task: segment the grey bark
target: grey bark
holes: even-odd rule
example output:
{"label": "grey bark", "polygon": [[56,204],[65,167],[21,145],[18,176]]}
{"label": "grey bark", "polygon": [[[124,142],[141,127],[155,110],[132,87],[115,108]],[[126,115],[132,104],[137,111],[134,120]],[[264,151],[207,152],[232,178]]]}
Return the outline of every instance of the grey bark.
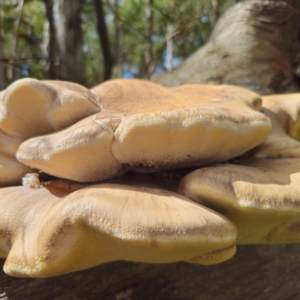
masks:
{"label": "grey bark", "polygon": [[84,57],[82,47],[82,41],[81,20],[80,15],[82,4],[82,0],[55,0],[57,7],[57,18],[56,27],[57,39],[60,55],[60,79],[79,83],[84,85],[86,81],[85,76]]}
{"label": "grey bark", "polygon": [[224,13],[217,23],[207,44],[198,50],[183,62],[177,69],[159,74],[152,77],[153,81],[168,86],[176,86],[187,83],[231,84],[242,86],[262,94],[271,94],[298,91],[299,88],[294,77],[293,64],[299,50],[299,12],[300,0],[249,0],[237,4]]}

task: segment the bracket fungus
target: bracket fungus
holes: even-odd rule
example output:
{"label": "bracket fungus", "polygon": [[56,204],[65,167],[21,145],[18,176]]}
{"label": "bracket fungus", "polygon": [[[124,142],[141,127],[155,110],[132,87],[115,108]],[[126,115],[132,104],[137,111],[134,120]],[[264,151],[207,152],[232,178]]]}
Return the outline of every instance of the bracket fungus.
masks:
{"label": "bracket fungus", "polygon": [[266,138],[270,131],[271,127],[269,119],[259,112],[261,105],[261,98],[256,94],[241,88],[229,86],[188,85],[174,88],[166,88],[150,82],[139,80],[113,80],[104,83],[92,89],[99,98],[102,108],[101,112],[86,118],[59,132],[33,138],[25,141],[18,149],[17,156],[18,160],[27,165],[58,177],[83,182],[92,182],[109,179],[129,170],[153,171],[157,170],[208,164],[224,161],[236,157],[258,145]]}
{"label": "bracket fungus", "polygon": [[98,97],[92,92],[86,88],[78,84],[64,81],[41,81],[29,78],[25,78],[12,83],[3,93],[0,102],[0,125],[2,130],[13,136],[24,140],[36,136],[62,129],[78,121],[87,116],[100,111],[101,109],[98,103]]}
{"label": "bracket fungus", "polygon": [[27,78],[16,81],[5,90],[0,93],[0,163],[0,186],[16,184],[21,182],[21,178],[28,172],[30,172],[31,168],[19,163],[15,158],[15,154],[21,142],[29,138],[58,130],[66,127],[89,115],[100,111],[101,109],[98,103],[98,98],[95,94],[84,87],[74,83],[61,81],[40,81],[35,79]]}
{"label": "bracket fungus", "polygon": [[[264,108],[258,95],[242,88],[229,86],[186,85],[169,89],[144,80],[110,80],[89,90],[76,84],[65,82],[24,79],[14,83],[0,94],[0,165],[0,186],[19,184],[26,173],[33,173],[23,178],[24,186],[4,187],[0,189],[0,255],[6,258],[4,269],[7,274],[15,276],[44,277],[57,275],[79,270],[115,260],[161,263],[180,261],[199,264],[213,264],[227,260],[235,254],[235,244],[300,242],[300,191],[297,185],[300,179],[300,158],[263,159],[252,157],[273,157],[262,152],[277,153],[275,157],[288,156],[282,147],[276,147],[278,135],[286,142],[289,138],[285,133],[298,138],[298,110],[290,110],[284,99],[296,96],[264,97]],[[38,180],[38,171],[58,177],[46,185]],[[132,176],[129,171],[156,173]],[[251,156],[229,163],[241,155]],[[298,107],[297,100],[292,101]]]}
{"label": "bracket fungus", "polygon": [[266,140],[253,151],[253,156],[260,158],[274,158],[278,157],[295,158],[300,158],[300,94],[286,94],[282,95],[274,95],[262,97],[263,103],[262,111],[266,116],[270,118],[272,125],[272,129]]}
{"label": "bracket fungus", "polygon": [[162,263],[195,259],[199,263],[208,264],[220,262],[229,258],[235,253],[236,228],[231,222],[221,215],[199,205],[176,193],[162,189],[156,186],[152,187],[131,184],[130,186],[119,183],[104,183],[93,185],[83,185],[59,181],[38,189],[32,189],[25,187],[8,187],[0,190],[0,203],[3,213],[0,220],[0,253],[8,253],[4,268],[7,274],[15,276],[44,277],[57,275],[82,269],[113,260],[129,260],[143,262]]}
{"label": "bracket fungus", "polygon": [[289,226],[300,221],[300,159],[259,159],[251,157],[240,159],[234,163],[227,163],[196,170],[185,176],[180,183],[179,192],[187,197],[228,217],[237,227],[238,231],[237,244],[282,243],[291,243],[300,242],[300,230]]}

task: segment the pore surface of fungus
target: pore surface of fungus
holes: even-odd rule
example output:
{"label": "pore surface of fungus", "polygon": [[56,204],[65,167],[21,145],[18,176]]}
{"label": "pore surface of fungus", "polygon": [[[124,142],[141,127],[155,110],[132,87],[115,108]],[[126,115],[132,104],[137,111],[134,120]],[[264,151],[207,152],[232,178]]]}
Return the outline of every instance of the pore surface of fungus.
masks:
{"label": "pore surface of fungus", "polygon": [[173,88],[166,88],[150,82],[139,80],[112,80],[95,87],[92,91],[99,97],[102,111],[81,121],[59,132],[30,139],[22,143],[16,156],[22,163],[59,177],[83,182],[104,180],[115,176],[129,169],[142,170],[150,170],[165,169],[207,164],[223,161],[238,156],[261,143],[267,136],[270,130],[270,124],[269,119],[259,112],[261,105],[261,100],[258,95],[241,88],[229,86],[218,86],[190,85]]}
{"label": "pore surface of fungus", "polygon": [[127,260],[143,262],[162,263],[184,260],[205,264],[216,263],[230,258],[235,252],[236,228],[228,219],[176,193],[162,189],[158,186],[139,185],[127,185],[119,183],[105,183],[87,186],[68,182],[55,181],[40,189],[32,189],[25,187],[12,187],[0,189],[0,203],[2,210],[2,215],[0,221],[0,252],[3,256],[7,256],[4,269],[7,274],[15,276],[44,277],[57,275],[82,269],[110,261],[119,260]]}
{"label": "pore surface of fungus", "polygon": [[215,210],[226,216],[237,225],[238,232],[237,244],[275,243],[291,243],[300,242],[300,232],[299,227],[291,225],[299,223],[300,215],[300,159],[268,159],[246,158],[238,161],[234,164],[223,164],[196,170],[190,173],[183,178],[180,184],[179,192],[191,199]]}

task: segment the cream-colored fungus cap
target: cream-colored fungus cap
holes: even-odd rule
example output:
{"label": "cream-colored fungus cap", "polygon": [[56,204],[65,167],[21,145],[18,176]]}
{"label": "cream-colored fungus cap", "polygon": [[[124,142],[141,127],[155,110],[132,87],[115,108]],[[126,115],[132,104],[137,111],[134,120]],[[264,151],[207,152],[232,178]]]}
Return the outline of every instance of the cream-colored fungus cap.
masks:
{"label": "cream-colored fungus cap", "polygon": [[274,95],[262,97],[263,101],[263,106],[262,111],[266,116],[270,118],[272,125],[272,129],[267,139],[254,150],[253,155],[259,158],[274,158],[278,157],[295,158],[300,158],[300,131],[299,127],[300,123],[300,94],[285,94],[281,95]]}
{"label": "cream-colored fungus cap", "polygon": [[93,182],[112,178],[123,173],[122,165],[116,160],[111,151],[111,146],[114,136],[113,127],[113,119],[110,119],[105,122],[99,121],[96,116],[91,116],[78,122],[72,126],[56,133],[30,139],[22,143],[17,153],[17,158],[23,163],[47,173],[61,178],[65,178],[81,182]]}
{"label": "cream-colored fungus cap", "polygon": [[13,82],[7,89],[1,93],[0,110],[0,127],[10,135],[24,140],[31,137],[52,132],[66,127],[78,121],[87,116],[100,111],[101,109],[98,103],[98,98],[95,94],[79,84],[62,81],[41,81],[30,78],[26,78]]}
{"label": "cream-colored fungus cap", "polygon": [[20,145],[20,141],[18,139],[11,137],[6,134],[0,129],[0,187],[5,186],[17,184],[21,184],[21,179],[25,174],[31,170],[31,168],[20,163],[15,157],[15,153]]}
{"label": "cream-colored fungus cap", "polygon": [[300,242],[300,229],[295,224],[300,223],[300,159],[295,158],[293,159],[284,158],[280,159],[267,159],[248,158],[240,160],[233,164],[222,164],[201,169],[191,172],[182,179],[179,189],[180,193],[197,202],[211,208],[228,217],[237,226],[238,232],[237,244],[282,243],[289,243]]}
{"label": "cream-colored fungus cap", "polygon": [[21,179],[26,173],[30,172],[31,168],[21,163],[14,158],[4,155],[0,152],[0,187],[18,184],[21,184]]}
{"label": "cream-colored fungus cap", "polygon": [[[42,277],[53,276],[87,268],[110,261],[121,260],[156,263],[167,263],[184,260],[192,260],[200,256],[205,264],[216,263],[230,258],[235,252],[236,227],[225,217],[186,198],[176,193],[165,190],[157,186],[129,185],[118,183],[102,183],[88,186],[59,181],[55,181],[41,188],[35,189],[20,186],[0,189],[1,216],[0,221],[0,254],[7,257],[4,267],[6,273],[13,276],[34,277]],[[204,258],[210,253],[215,256],[213,260]]]}
{"label": "cream-colored fungus cap", "polygon": [[[258,95],[242,88],[226,86],[189,85],[173,88],[166,88],[150,82],[141,80],[119,80],[107,81],[92,90],[99,96],[102,111],[60,132],[34,138],[22,143],[16,156],[22,163],[56,176],[84,182],[104,180],[120,173],[120,169],[124,170],[141,168],[150,170],[165,169],[208,164],[223,161],[238,156],[261,143],[268,135],[271,127],[269,119],[259,112],[261,105],[261,100]],[[86,129],[80,130],[84,123]],[[92,155],[99,156],[91,160]],[[58,167],[62,162],[63,168]]]}
{"label": "cream-colored fungus cap", "polygon": [[273,111],[276,115],[280,123],[285,130],[289,135],[295,139],[300,141],[300,92],[295,94],[287,94],[279,95],[263,96],[264,103],[266,103],[266,107]]}
{"label": "cream-colored fungus cap", "polygon": [[22,164],[15,159],[15,154],[21,142],[27,138],[55,131],[66,127],[89,115],[100,111],[101,109],[96,95],[84,87],[74,83],[59,81],[39,81],[35,79],[27,78],[16,81],[12,84],[4,91],[0,93],[0,171],[0,186],[6,185],[21,184],[21,179],[26,173],[32,171],[29,167]]}
{"label": "cream-colored fungus cap", "polygon": [[104,110],[116,110],[126,114],[116,130],[112,148],[112,152],[118,161],[125,164],[160,168],[179,167],[190,165],[200,165],[226,160],[241,154],[262,142],[270,131],[270,121],[257,111],[261,108],[261,99],[257,94],[241,88],[230,86],[186,85],[174,88],[166,88],[148,81],[136,80],[113,80],[92,89],[99,97]]}

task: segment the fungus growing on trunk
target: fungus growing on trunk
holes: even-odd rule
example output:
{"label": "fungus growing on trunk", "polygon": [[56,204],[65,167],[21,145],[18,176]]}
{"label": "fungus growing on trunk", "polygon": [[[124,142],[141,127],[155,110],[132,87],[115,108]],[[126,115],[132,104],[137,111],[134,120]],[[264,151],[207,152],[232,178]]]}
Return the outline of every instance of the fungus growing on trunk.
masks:
{"label": "fungus growing on trunk", "polygon": [[[0,203],[2,210],[0,221],[0,255],[6,257],[5,272],[15,276],[47,277],[70,272],[117,260],[159,263],[182,261],[199,264],[215,264],[226,260],[235,254],[235,244],[300,242],[299,224],[300,220],[300,191],[297,186],[300,179],[300,159],[261,159],[250,157],[231,163],[227,161],[247,153],[256,155],[265,144],[272,140],[271,125],[287,139],[285,132],[297,137],[297,113],[284,108],[286,104],[268,98],[261,113],[261,98],[256,94],[241,88],[229,86],[188,85],[174,88],[167,88],[142,80],[114,80],[103,83],[90,91],[75,84],[63,82],[41,82],[30,79],[25,79],[11,85],[0,97],[1,155],[5,171],[0,170],[0,184],[8,185],[18,181],[33,168],[60,178],[45,185],[34,174],[24,178],[24,186],[0,188]],[[121,175],[129,171],[150,172],[161,171],[151,175]],[[6,172],[14,170],[10,180]],[[74,180],[64,182],[62,178]]]}
{"label": "fungus growing on trunk", "polygon": [[65,128],[87,116],[100,111],[101,109],[98,103],[98,98],[95,94],[79,84],[62,81],[41,81],[29,78],[25,78],[17,81],[12,84],[3,92],[0,104],[0,125],[2,130],[13,136],[24,140],[36,136],[48,133]]}
{"label": "fungus growing on trunk", "polygon": [[221,215],[190,200],[176,193],[165,190],[158,186],[136,185],[132,182],[131,186],[120,183],[104,183],[86,186],[68,182],[55,181],[38,189],[32,189],[25,187],[12,187],[0,189],[0,203],[2,210],[2,216],[0,220],[0,252],[7,255],[4,269],[7,274],[15,276],[44,277],[62,274],[94,266],[103,263],[116,260],[128,260],[140,262],[163,263],[196,259],[197,263],[209,264],[216,263],[229,259],[235,252],[236,228],[230,221]]}
{"label": "fungus growing on trunk", "polygon": [[0,93],[0,186],[3,186],[21,183],[21,179],[26,173],[31,171],[31,168],[19,163],[15,158],[15,154],[22,141],[32,137],[62,129],[72,124],[89,115],[100,111],[101,109],[98,103],[98,98],[95,94],[84,87],[74,83],[61,81],[40,81],[35,79],[27,78],[16,81],[5,90]]}
{"label": "fungus growing on trunk", "polygon": [[269,119],[259,112],[261,105],[261,98],[256,94],[241,88],[229,86],[188,85],[174,88],[166,88],[150,82],[139,80],[111,80],[96,87],[92,90],[99,96],[102,111],[83,120],[59,132],[33,138],[22,143],[17,153],[18,160],[31,167],[36,168],[52,175],[82,182],[93,182],[114,177],[127,170],[155,171],[163,169],[202,165],[224,161],[240,155],[261,143],[267,136],[271,128]]}
{"label": "fungus growing on trunk", "polygon": [[272,95],[263,97],[263,106],[262,111],[266,116],[270,118],[272,125],[272,129],[267,139],[254,150],[253,155],[259,158],[274,158],[278,157],[295,158],[300,158],[300,94],[286,94],[282,95]]}
{"label": "fungus growing on trunk", "polygon": [[238,231],[237,244],[282,243],[293,243],[300,242],[300,231],[296,229],[288,231],[289,225],[299,221],[300,217],[300,159],[259,159],[251,158],[240,159],[236,162],[212,166],[194,171],[185,176],[180,183],[179,192],[187,197],[228,217],[237,227]]}
{"label": "fungus growing on trunk", "polygon": [[14,138],[8,135],[0,129],[0,186],[6,186],[16,184],[20,184],[20,180],[26,173],[30,171],[31,168],[21,163],[15,158],[15,154],[18,148],[21,143],[17,138]]}

